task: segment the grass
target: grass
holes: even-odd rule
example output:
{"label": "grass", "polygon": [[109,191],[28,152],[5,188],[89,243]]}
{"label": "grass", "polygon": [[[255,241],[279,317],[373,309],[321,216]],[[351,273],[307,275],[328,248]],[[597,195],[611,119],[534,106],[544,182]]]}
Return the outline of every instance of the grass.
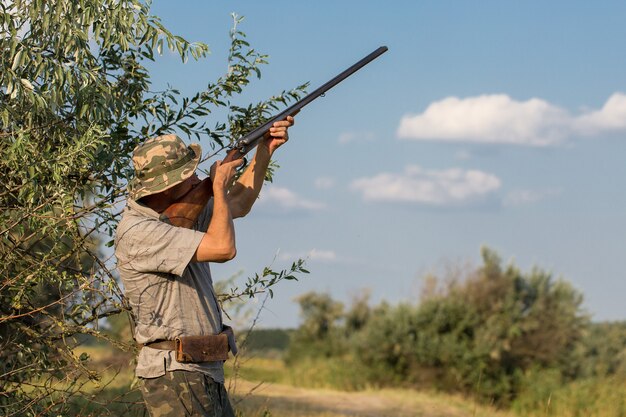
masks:
{"label": "grass", "polygon": [[[549,375],[539,376],[515,402],[512,411],[504,411],[481,405],[465,397],[432,391],[401,389],[380,389],[370,386],[364,386],[359,377],[360,371],[349,359],[319,361],[303,360],[294,366],[286,366],[280,359],[240,357],[235,371],[233,359],[226,364],[227,385],[231,389],[232,399],[242,416],[251,417],[350,417],[368,416],[481,417],[626,417],[626,379],[617,377],[582,381],[565,384],[550,380]],[[141,416],[143,412],[140,393],[133,385],[133,358],[107,347],[85,347],[79,351],[90,354],[92,367],[102,375],[99,382],[88,381],[83,388],[83,395],[73,402],[73,415],[94,415],[100,413],[113,416]]]}
{"label": "grass", "polygon": [[[281,361],[275,359],[253,358],[242,361],[237,371],[239,379],[236,385],[236,400],[243,400],[237,406],[248,416],[264,416],[268,409],[273,417],[294,416],[300,417],[319,416],[395,416],[454,417],[514,417],[512,414],[477,404],[461,396],[439,393],[432,391],[419,391],[408,389],[380,389],[364,386],[360,389],[355,389],[358,374],[350,360],[327,360],[323,362],[308,360],[303,360],[295,366],[288,367]],[[227,366],[227,375],[233,376],[234,371]],[[348,389],[336,389],[339,387],[348,387]],[[264,382],[259,387],[258,382]]]}
{"label": "grass", "polygon": [[[464,398],[430,392],[420,392],[412,390],[393,389],[377,390],[367,390],[356,392],[344,392],[336,390],[301,388],[277,384],[266,384],[254,390],[254,396],[234,396],[245,400],[237,406],[248,416],[263,416],[262,411],[271,409],[271,415],[277,417],[292,416],[390,416],[407,417],[411,416],[434,417],[515,417],[509,413],[482,406],[475,406]],[[249,383],[244,383],[238,386],[237,392],[245,392],[257,386]]]}
{"label": "grass", "polygon": [[[361,367],[349,357],[341,358],[329,358],[322,361],[318,359],[304,358],[294,364],[287,366],[282,360],[260,357],[243,358],[236,366],[237,376],[245,380],[262,381],[316,389],[332,389],[344,391],[359,391],[376,388],[367,383],[362,376],[367,371]],[[232,362],[225,367],[227,376],[235,375]]]}
{"label": "grass", "polygon": [[[514,403],[511,412],[505,412],[478,405],[474,400],[461,396],[421,390],[379,389],[369,386],[359,386],[359,378],[360,370],[349,359],[317,361],[306,359],[291,367],[286,367],[283,362],[273,359],[254,358],[242,361],[238,374],[241,379],[252,381],[264,381],[269,383],[308,388],[308,392],[318,392],[320,396],[329,395],[324,393],[340,391],[355,391],[378,397],[383,401],[401,404],[413,410],[421,410],[419,414],[413,415],[436,416],[432,410],[447,410],[441,415],[458,416],[512,416],[535,417],[626,417],[626,378],[617,376],[613,377],[589,379],[566,383],[551,378],[549,373],[539,375],[532,380],[528,387]],[[272,415],[283,416],[280,412],[284,407],[283,402],[290,404],[291,399],[297,394],[285,392],[283,400],[277,400],[275,394],[271,403],[274,407]],[[320,415],[304,407],[308,415]],[[283,415],[301,415],[287,412]],[[359,415],[352,412],[343,415]]]}
{"label": "grass", "polygon": [[542,387],[541,381],[531,392],[526,392],[514,403],[513,408],[518,415],[532,417],[626,417],[626,378],[614,376],[613,377],[585,379],[554,387],[547,386]]}

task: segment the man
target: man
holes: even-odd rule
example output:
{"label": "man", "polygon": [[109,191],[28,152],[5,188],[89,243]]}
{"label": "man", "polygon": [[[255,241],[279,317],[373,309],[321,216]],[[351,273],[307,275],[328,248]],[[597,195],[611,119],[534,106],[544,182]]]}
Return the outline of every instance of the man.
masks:
{"label": "man", "polygon": [[[276,149],[288,140],[288,128],[293,125],[293,117],[276,122],[259,145],[249,165],[232,187],[233,174],[242,161],[216,162],[211,170],[213,196],[190,229],[174,226],[160,219],[160,214],[175,201],[194,194],[189,192],[200,182],[195,171],[201,159],[201,147],[194,143],[187,148],[179,137],[170,135],[153,138],[135,148],[133,155],[135,177],[129,184],[129,199],[116,233],[116,254],[120,274],[135,321],[134,338],[142,347],[137,360],[136,374],[140,380],[143,397],[151,416],[234,416],[224,385],[223,360],[211,360],[216,357],[223,359],[228,356],[228,346],[236,354],[232,333],[225,333],[230,339],[224,348],[224,326],[220,309],[213,287],[208,262],[226,262],[236,256],[235,234],[233,219],[247,215],[259,195],[270,159]],[[190,339],[200,340],[203,348],[178,357],[179,343],[187,346]]]}

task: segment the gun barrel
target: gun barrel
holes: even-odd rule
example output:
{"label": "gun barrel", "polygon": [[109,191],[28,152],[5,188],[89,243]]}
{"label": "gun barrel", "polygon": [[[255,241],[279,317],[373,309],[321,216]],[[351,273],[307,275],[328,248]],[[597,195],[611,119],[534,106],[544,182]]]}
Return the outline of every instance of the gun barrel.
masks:
{"label": "gun barrel", "polygon": [[348,68],[301,99],[247,134],[238,140],[233,144],[233,148],[238,150],[240,155],[244,155],[256,146],[265,132],[267,132],[274,122],[285,119],[289,115],[294,115],[303,108],[351,75],[381,55],[389,49],[385,46],[381,46]]}

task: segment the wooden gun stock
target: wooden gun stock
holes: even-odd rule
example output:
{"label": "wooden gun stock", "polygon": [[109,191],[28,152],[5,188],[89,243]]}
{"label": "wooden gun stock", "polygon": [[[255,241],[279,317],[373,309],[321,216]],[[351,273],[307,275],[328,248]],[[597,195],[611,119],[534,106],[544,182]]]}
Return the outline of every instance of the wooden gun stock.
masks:
{"label": "wooden gun stock", "polygon": [[160,214],[160,220],[178,227],[192,228],[197,219],[208,202],[213,195],[212,183],[211,179],[207,177],[199,183],[191,190],[177,201],[172,204]]}

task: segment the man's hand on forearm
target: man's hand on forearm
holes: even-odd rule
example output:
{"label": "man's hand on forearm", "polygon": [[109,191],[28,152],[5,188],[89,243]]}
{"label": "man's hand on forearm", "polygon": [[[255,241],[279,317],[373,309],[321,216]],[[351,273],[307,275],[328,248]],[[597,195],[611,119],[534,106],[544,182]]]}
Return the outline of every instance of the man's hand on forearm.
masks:
{"label": "man's hand on forearm", "polygon": [[287,116],[286,120],[275,122],[269,130],[264,136],[264,140],[259,144],[259,147],[265,147],[269,152],[270,157],[274,152],[277,149],[289,140],[289,135],[288,131],[289,127],[294,126],[294,118],[291,116]]}

